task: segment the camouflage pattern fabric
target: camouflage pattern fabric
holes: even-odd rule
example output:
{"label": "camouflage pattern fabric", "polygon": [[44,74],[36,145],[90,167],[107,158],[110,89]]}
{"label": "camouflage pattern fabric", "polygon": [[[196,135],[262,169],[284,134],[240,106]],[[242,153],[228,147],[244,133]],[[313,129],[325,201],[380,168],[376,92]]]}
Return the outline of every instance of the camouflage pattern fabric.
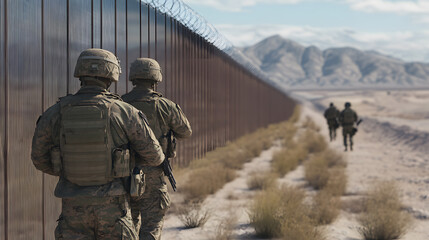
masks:
{"label": "camouflage pattern fabric", "polygon": [[[133,219],[138,230],[141,225],[139,235],[141,240],[161,239],[161,233],[165,214],[170,205],[170,199],[167,190],[167,186],[162,168],[158,167],[143,167],[146,177],[146,190],[141,199],[131,199],[131,204]],[[166,149],[165,143],[162,139],[171,128],[176,138],[182,138],[189,137],[192,133],[191,127],[186,117],[178,105],[171,101],[165,98],[159,93],[147,88],[136,86],[131,92],[122,96],[125,101],[138,108],[154,109],[147,106],[150,105],[158,104],[158,112],[144,112],[148,117],[149,124],[156,136],[160,141],[162,148]],[[141,219],[141,223],[139,223],[139,214]]]}
{"label": "camouflage pattern fabric", "polygon": [[[134,231],[128,199],[123,197],[128,194],[126,187],[126,178],[117,178],[107,184],[96,186],[79,186],[68,181],[62,174],[55,190],[55,196],[63,199],[63,211],[58,223],[56,234],[56,239],[138,239]],[[81,99],[97,98],[102,99],[107,98],[113,102],[110,112],[110,131],[115,148],[127,144],[139,157],[134,164],[140,166],[146,165],[157,166],[162,163],[164,156],[160,145],[146,121],[143,113],[121,100],[119,96],[110,93],[104,88],[97,86],[84,86],[74,95],[65,97],[59,101],[73,101]],[[48,174],[55,175],[51,161],[51,149],[60,146],[60,103],[57,103],[44,112],[38,120],[33,138],[31,155],[33,163],[38,170]]]}
{"label": "camouflage pattern fabric", "polygon": [[341,125],[342,125],[343,131],[343,138],[345,149],[346,151],[348,146],[347,139],[347,135],[349,138],[350,148],[352,151],[353,147],[353,138],[354,130],[353,132],[354,127],[354,123],[357,122],[358,118],[357,113],[349,107],[346,107],[340,114],[339,120]]}
{"label": "camouflage pattern fabric", "polygon": [[145,192],[141,199],[131,201],[131,208],[133,220],[136,227],[139,231],[139,238],[143,240],[149,240],[161,239],[161,235],[162,229],[164,222],[164,217],[171,204],[169,195],[167,191],[167,185],[164,183],[163,187],[162,187],[156,191],[156,189],[149,192]]}
{"label": "camouflage pattern fabric", "polygon": [[[129,143],[131,147],[140,157],[136,161],[136,165],[148,165],[157,166],[162,163],[164,156],[160,145],[149,126],[144,119],[144,115],[139,111],[130,105],[120,100],[120,98],[110,93],[101,87],[92,86],[82,88],[74,95],[66,97],[60,101],[69,101],[70,98],[104,97],[112,99],[116,99],[111,109],[111,125],[112,139],[116,146],[121,146]],[[60,109],[59,102],[51,107],[39,118],[33,138],[32,149],[31,155],[33,163],[37,169],[45,173],[53,175],[52,165],[50,157],[50,150],[55,146],[59,146],[60,136],[59,137],[60,125]],[[99,186],[92,186],[84,187],[73,184],[61,177],[56,187],[55,196],[61,198],[65,198],[85,196],[93,196],[97,197],[121,195],[126,193],[121,179],[116,179],[109,183]]]}
{"label": "camouflage pattern fabric", "polygon": [[328,126],[329,130],[330,140],[335,140],[336,136],[336,129],[337,129],[339,125],[338,122],[338,118],[340,114],[340,113],[336,107],[334,106],[330,106],[329,108],[325,110],[324,115],[324,116],[327,121]]}
{"label": "camouflage pattern fabric", "polygon": [[55,240],[94,240],[96,239],[115,240],[121,239],[126,240],[137,240],[138,236],[133,223],[129,206],[129,199],[124,195],[120,196],[96,198],[92,197],[62,198],[62,213],[58,221],[58,225],[55,231]]}
{"label": "camouflage pattern fabric", "polygon": [[347,137],[348,135],[349,139],[351,149],[352,149],[353,143],[353,127],[354,129],[353,125],[349,125],[347,126],[343,126],[343,135],[344,145],[347,149],[348,144],[347,143]]}

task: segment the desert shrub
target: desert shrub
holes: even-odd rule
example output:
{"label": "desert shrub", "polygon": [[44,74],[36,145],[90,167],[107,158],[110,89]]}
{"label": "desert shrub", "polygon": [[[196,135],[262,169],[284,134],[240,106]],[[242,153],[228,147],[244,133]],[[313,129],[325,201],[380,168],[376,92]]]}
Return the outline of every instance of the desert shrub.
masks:
{"label": "desert shrub", "polygon": [[300,141],[306,144],[306,148],[308,149],[309,153],[313,153],[320,152],[326,149],[327,147],[327,143],[323,136],[316,132],[312,130],[307,129],[301,137],[300,136]]}
{"label": "desert shrub", "polygon": [[[271,125],[267,127],[259,129],[252,133],[241,137],[233,142],[230,142],[225,145],[207,153],[203,158],[192,161],[187,169],[185,176],[183,177],[186,181],[180,189],[184,194],[187,201],[200,200],[222,188],[224,184],[235,178],[235,170],[241,169],[243,164],[253,159],[254,157],[259,156],[262,151],[272,146],[274,140],[281,139],[292,139],[295,132],[296,128],[291,121],[287,121],[280,123]],[[295,115],[294,121],[297,119]]]}
{"label": "desert shrub", "polygon": [[281,222],[279,218],[279,208],[282,203],[282,197],[279,192],[274,189],[270,189],[259,194],[255,197],[254,201],[251,206],[249,214],[250,219],[250,223],[255,229],[257,235],[261,237],[269,238],[281,236]]}
{"label": "desert shrub", "polygon": [[316,221],[316,223],[320,225],[324,225],[332,223],[336,219],[339,214],[340,210],[340,201],[339,197],[335,197],[330,194],[332,193],[322,190],[315,195],[313,199],[312,210],[310,214],[311,218]]}
{"label": "desert shrub", "polygon": [[323,158],[327,163],[329,168],[336,166],[341,167],[346,167],[347,165],[346,161],[344,159],[344,155],[334,150],[328,148],[323,151],[317,154],[319,158]]}
{"label": "desert shrub", "polygon": [[358,219],[361,226],[359,229],[359,233],[367,240],[388,240],[399,239],[406,233],[410,226],[411,222],[411,217],[405,212],[401,211],[402,204],[400,200],[397,186],[392,182],[380,182],[375,185],[368,193],[367,197],[364,202],[364,211]]}
{"label": "desert shrub", "polygon": [[207,195],[215,193],[219,189],[226,183],[234,179],[235,177],[235,173],[233,170],[223,167],[219,164],[213,165],[209,168],[202,168],[196,169],[190,173],[188,182],[183,186],[181,190],[184,194],[187,200],[200,200],[204,199]]}
{"label": "desert shrub", "polygon": [[310,159],[310,160],[305,163],[305,178],[310,186],[317,190],[324,188],[327,184],[330,176],[329,169],[326,161],[322,158],[317,157],[317,154]]}
{"label": "desert shrub", "polygon": [[318,190],[324,188],[328,188],[328,190],[332,195],[339,196],[343,195],[346,189],[347,181],[347,177],[345,174],[345,169],[346,163],[343,159],[343,156],[330,149],[323,150],[324,151],[316,153],[311,157],[309,161],[305,163],[305,177],[309,184],[309,185]]}
{"label": "desert shrub", "polygon": [[252,190],[256,190],[267,189],[272,187],[276,185],[276,179],[277,179],[275,175],[269,173],[265,173],[255,172],[250,174],[249,178],[247,180],[247,186]]}
{"label": "desert shrub", "polygon": [[233,238],[233,231],[237,221],[238,221],[238,218],[236,214],[232,213],[230,213],[227,218],[223,219],[217,227],[215,233],[213,240],[232,240]]}
{"label": "desert shrub", "polygon": [[334,167],[330,169],[329,170],[329,176],[328,181],[324,189],[327,192],[333,196],[342,196],[346,192],[347,184],[347,177],[345,172],[345,168],[341,167]]}
{"label": "desert shrub", "polygon": [[203,210],[201,209],[201,205],[197,203],[189,203],[189,204],[182,206],[178,209],[178,216],[180,220],[184,225],[187,228],[192,228],[201,227],[207,222],[210,217],[210,212],[207,210]]}
{"label": "desert shrub", "polygon": [[276,189],[274,188],[267,190],[256,196],[251,206],[249,213],[251,224],[255,229],[257,235],[261,237],[271,238],[278,237],[295,240],[305,239],[312,240],[323,240],[324,238],[322,233],[316,229],[313,222],[308,215],[308,208],[304,203],[305,194],[303,191],[292,187],[284,186],[280,189]]}
{"label": "desert shrub", "polygon": [[310,129],[317,132],[320,131],[320,127],[308,116],[306,116],[306,118],[302,124],[301,127],[303,128]]}
{"label": "desert shrub", "polygon": [[278,173],[282,176],[289,172],[293,170],[308,157],[308,152],[302,144],[294,144],[294,146],[290,148],[284,148],[278,152],[274,154],[273,158],[272,167],[274,171]]}

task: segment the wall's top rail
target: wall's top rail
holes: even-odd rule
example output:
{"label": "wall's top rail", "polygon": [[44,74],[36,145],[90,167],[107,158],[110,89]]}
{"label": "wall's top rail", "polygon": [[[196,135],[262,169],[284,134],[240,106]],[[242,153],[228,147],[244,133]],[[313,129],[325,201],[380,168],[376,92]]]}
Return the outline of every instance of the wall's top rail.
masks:
{"label": "wall's top rail", "polygon": [[236,62],[258,78],[275,87],[276,87],[266,74],[264,73],[256,66],[240,51],[232,45],[232,43],[225,37],[211,24],[203,17],[181,0],[141,0],[141,1],[166,14],[174,18],[192,31],[201,36],[220,50],[224,52]]}

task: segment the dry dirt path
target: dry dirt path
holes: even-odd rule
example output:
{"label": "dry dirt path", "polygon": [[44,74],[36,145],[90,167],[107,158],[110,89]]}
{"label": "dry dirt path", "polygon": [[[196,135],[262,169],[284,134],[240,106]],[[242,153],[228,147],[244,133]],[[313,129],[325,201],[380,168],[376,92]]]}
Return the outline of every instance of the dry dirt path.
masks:
{"label": "dry dirt path", "polygon": [[177,216],[172,214],[168,215],[166,219],[163,231],[163,239],[170,240],[207,240],[214,239],[216,231],[220,223],[225,221],[229,218],[233,217],[237,217],[236,225],[233,232],[234,239],[257,239],[252,237],[254,234],[254,229],[249,226],[249,220],[247,212],[249,204],[256,191],[250,191],[247,185],[247,179],[252,173],[257,172],[263,173],[270,170],[270,163],[274,152],[280,149],[279,143],[275,145],[269,149],[262,152],[260,156],[245,164],[243,168],[237,172],[237,178],[231,182],[228,183],[221,189],[214,194],[207,197],[202,206],[203,209],[207,209],[211,212],[211,216],[207,223],[202,228],[184,229],[182,224]]}

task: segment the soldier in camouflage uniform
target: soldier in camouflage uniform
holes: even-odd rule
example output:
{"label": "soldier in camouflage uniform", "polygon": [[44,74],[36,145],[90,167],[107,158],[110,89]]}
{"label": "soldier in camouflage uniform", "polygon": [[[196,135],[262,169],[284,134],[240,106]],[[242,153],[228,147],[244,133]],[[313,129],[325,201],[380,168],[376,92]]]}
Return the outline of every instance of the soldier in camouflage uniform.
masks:
{"label": "soldier in camouflage uniform", "polygon": [[[159,65],[155,60],[147,58],[140,58],[132,63],[129,77],[135,87],[131,92],[122,96],[124,100],[143,112],[147,116],[149,124],[160,143],[165,154],[167,146],[166,136],[171,130],[175,138],[185,138],[190,136],[192,132],[189,122],[179,106],[173,102],[166,98],[162,97],[162,94],[155,91],[156,85],[162,81],[161,69]],[[135,222],[141,240],[161,239],[161,233],[165,214],[170,205],[170,199],[167,191],[167,187],[162,167],[144,167],[143,172],[145,173],[147,186],[146,191],[141,199],[132,199],[131,203],[133,218]],[[141,219],[141,227],[139,223],[139,214]]]}
{"label": "soldier in camouflage uniform", "polygon": [[117,82],[120,74],[119,62],[114,54],[108,51],[100,49],[89,49],[82,52],[77,62],[74,75],[81,81],[81,89],[74,95],[66,96],[42,114],[37,123],[33,139],[31,157],[36,168],[42,172],[60,177],[54,193],[56,197],[62,198],[62,210],[55,233],[55,239],[75,240],[80,239],[90,240],[101,239],[124,239],[133,240],[139,239],[132,220],[128,191],[129,187],[130,163],[129,152],[131,148],[139,157],[134,164],[138,166],[146,165],[157,166],[162,163],[164,156],[160,145],[146,121],[143,113],[120,99],[120,97],[107,91],[112,82]]}
{"label": "soldier in camouflage uniform", "polygon": [[348,101],[345,104],[345,109],[341,112],[339,117],[339,121],[343,129],[343,135],[344,141],[345,151],[347,151],[347,136],[349,136],[350,148],[351,151],[353,151],[353,141],[352,139],[355,132],[355,128],[354,124],[356,123],[358,119],[358,115],[355,111],[351,109],[351,105]]}
{"label": "soldier in camouflage uniform", "polygon": [[333,103],[330,103],[330,104],[329,108],[325,110],[324,115],[324,116],[327,121],[328,126],[329,130],[330,141],[332,141],[336,139],[336,131],[339,126],[338,119],[340,113],[338,109],[335,107]]}

